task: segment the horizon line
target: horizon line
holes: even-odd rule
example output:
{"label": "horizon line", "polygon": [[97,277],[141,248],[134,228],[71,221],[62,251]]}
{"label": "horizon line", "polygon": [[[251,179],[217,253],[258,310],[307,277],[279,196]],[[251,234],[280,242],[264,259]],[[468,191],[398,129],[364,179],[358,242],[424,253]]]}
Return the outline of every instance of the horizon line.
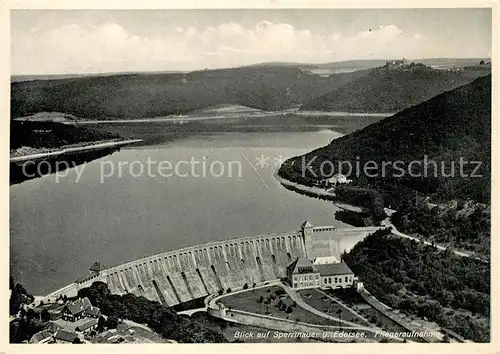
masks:
{"label": "horizon line", "polygon": [[385,61],[406,59],[411,62],[442,59],[458,60],[473,59],[489,59],[491,62],[491,57],[438,57],[418,58],[412,59],[403,57],[401,58],[383,58],[361,59],[351,59],[327,62],[312,63],[304,62],[276,61],[260,62],[238,66],[230,67],[213,68],[177,70],[164,69],[147,71],[142,70],[98,72],[72,73],[49,73],[17,74],[11,73],[9,77],[51,76],[97,76],[101,75],[105,76],[114,75],[160,73],[188,73],[204,71],[227,70],[231,69],[244,68],[259,66],[284,64],[289,65],[304,66],[308,65],[313,66],[344,63],[348,62],[375,61]]}

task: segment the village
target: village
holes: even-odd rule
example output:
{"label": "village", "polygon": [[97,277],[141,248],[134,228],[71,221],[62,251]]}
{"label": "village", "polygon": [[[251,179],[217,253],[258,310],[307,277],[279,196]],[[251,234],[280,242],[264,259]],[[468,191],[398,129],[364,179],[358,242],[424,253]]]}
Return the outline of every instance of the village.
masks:
{"label": "village", "polygon": [[163,343],[176,342],[163,339],[146,326],[123,319],[119,320],[110,316],[103,315],[99,307],[93,305],[87,297],[79,298],[71,301],[66,297],[62,297],[54,302],[49,302],[38,301],[38,305],[32,304],[25,307],[29,316],[39,317],[48,322],[44,329],[36,333],[29,339],[29,343],[36,344],[86,344],[109,343]]}

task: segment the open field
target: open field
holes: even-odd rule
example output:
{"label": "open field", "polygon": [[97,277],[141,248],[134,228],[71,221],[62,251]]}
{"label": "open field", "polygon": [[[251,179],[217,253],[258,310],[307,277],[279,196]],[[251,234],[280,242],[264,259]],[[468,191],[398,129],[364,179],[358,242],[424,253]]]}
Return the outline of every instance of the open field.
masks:
{"label": "open field", "polygon": [[[291,320],[320,325],[326,325],[335,326],[340,323],[313,314],[297,305],[294,306],[294,302],[286,295],[280,287],[273,286],[266,288],[262,288],[244,292],[225,297],[220,301],[227,307],[234,309]],[[280,297],[286,306],[284,311],[277,307],[280,302]],[[258,302],[261,297],[264,301]]]}
{"label": "open field", "polygon": [[347,321],[352,322],[365,326],[369,326],[369,323],[365,321],[348,310],[344,307],[333,300],[324,295],[315,289],[309,289],[307,290],[300,290],[299,293],[304,301],[309,305],[332,316],[338,317],[342,319]]}
{"label": "open field", "polygon": [[[324,291],[325,293],[338,299],[346,305],[365,318],[369,322],[368,325],[373,325],[389,332],[408,332],[407,329],[397,323],[374,308],[369,305],[358,292],[352,289],[329,289]],[[420,342],[424,342],[421,338],[416,337],[411,339],[413,341]],[[342,314],[342,318],[344,319],[344,314]]]}

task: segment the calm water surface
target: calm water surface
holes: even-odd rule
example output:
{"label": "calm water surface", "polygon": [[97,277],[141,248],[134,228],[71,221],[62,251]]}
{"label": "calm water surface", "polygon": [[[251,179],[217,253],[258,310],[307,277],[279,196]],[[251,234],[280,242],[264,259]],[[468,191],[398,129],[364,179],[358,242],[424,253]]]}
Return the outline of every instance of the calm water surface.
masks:
{"label": "calm water surface", "polygon": [[[348,226],[334,219],[335,208],[329,203],[296,194],[281,187],[272,176],[275,171],[275,158],[293,156],[327,144],[341,134],[328,130],[316,132],[280,133],[226,133],[196,136],[152,146],[131,147],[86,164],[80,181],[75,183],[78,174],[72,169],[68,176],[57,181],[56,176],[52,175],[11,186],[11,239],[11,274],[33,294],[46,294],[71,282],[88,272],[90,266],[96,259],[106,264],[116,264],[164,251],[206,242],[264,233],[296,230],[304,220],[309,219],[314,224]],[[220,177],[211,176],[208,171],[206,177],[191,177],[189,167],[183,165],[180,172],[189,176],[153,177],[147,174],[147,159],[157,162],[168,161],[174,165],[179,161],[205,161],[208,167],[213,163],[217,174],[221,171],[219,166],[224,166],[225,174]],[[115,168],[115,173],[101,182],[101,172],[110,173],[111,163]],[[254,165],[262,155],[270,165],[262,167]],[[145,170],[144,176],[133,177],[130,172],[137,175],[141,164]],[[348,240],[343,247],[350,248],[358,240]],[[122,164],[134,162],[134,171]],[[117,171],[119,162],[123,165],[121,177]],[[232,177],[228,176],[230,161],[233,167]],[[202,174],[199,166],[195,173]]]}

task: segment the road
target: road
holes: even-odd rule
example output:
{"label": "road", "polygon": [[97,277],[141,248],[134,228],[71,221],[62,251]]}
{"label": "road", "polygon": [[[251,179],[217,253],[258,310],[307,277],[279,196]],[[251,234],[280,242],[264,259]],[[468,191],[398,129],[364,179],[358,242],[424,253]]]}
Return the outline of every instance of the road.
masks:
{"label": "road", "polygon": [[200,312],[206,312],[207,310],[207,306],[204,307],[193,309],[177,312],[180,315],[184,314],[187,315],[191,316],[193,313]]}
{"label": "road", "polygon": [[[352,322],[340,319],[339,317],[332,316],[321,311],[307,304],[297,292],[291,288],[282,284],[281,287],[283,288],[293,301],[295,301],[299,306],[316,315],[322,317],[326,318],[333,321],[342,323],[348,325],[348,329],[349,328],[369,329],[368,328]],[[382,330],[376,327],[376,330],[382,331]]]}
{"label": "road", "polygon": [[[392,233],[397,236],[409,239],[419,241],[417,242],[422,242],[427,245],[432,245],[432,242],[426,241],[416,237],[400,232],[394,225],[390,220],[390,216],[396,211],[394,210],[385,208],[385,210],[388,217],[380,223],[384,226],[392,228]],[[462,257],[473,258],[482,262],[489,263],[489,261],[478,257],[471,254],[455,250],[450,250],[456,255]],[[433,245],[438,249],[444,251],[449,249],[441,245],[435,244]]]}
{"label": "road", "polygon": [[[257,286],[255,288],[267,287],[272,285],[282,287],[294,302],[298,303],[297,305],[310,312],[322,317],[337,322],[341,322],[347,326],[343,327],[347,330],[358,330],[374,334],[384,332],[383,330],[375,326],[362,326],[354,322],[346,321],[334,316],[329,315],[307,304],[295,290],[282,283],[280,280],[276,279]],[[230,296],[241,292],[252,291],[252,289],[240,289],[229,294],[217,295],[208,296],[205,301],[207,306],[216,309],[218,308],[217,302],[226,296]],[[397,337],[396,340],[403,341]]]}

